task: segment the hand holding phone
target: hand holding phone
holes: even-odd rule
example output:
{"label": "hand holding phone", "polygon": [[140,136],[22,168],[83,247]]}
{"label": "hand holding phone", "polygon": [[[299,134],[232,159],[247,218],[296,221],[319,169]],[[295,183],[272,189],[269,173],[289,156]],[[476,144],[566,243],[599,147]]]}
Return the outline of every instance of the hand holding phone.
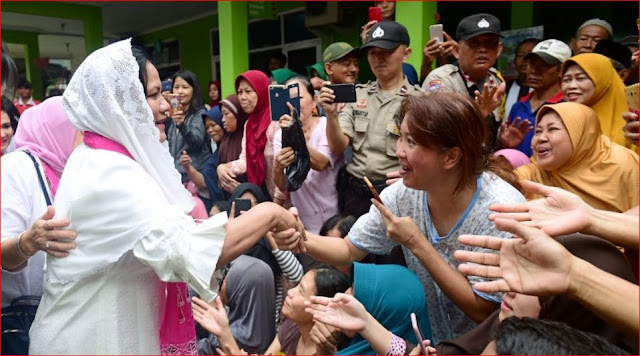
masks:
{"label": "hand holding phone", "polygon": [[627,100],[628,105],[631,110],[636,113],[638,112],[639,103],[638,88],[638,83],[625,87],[625,92]]}
{"label": "hand holding phone", "polygon": [[442,43],[444,42],[443,33],[443,25],[441,24],[434,24],[436,25],[432,25],[429,27],[430,33],[430,37],[431,39],[436,38],[438,42],[436,43]]}
{"label": "hand holding phone", "polygon": [[180,109],[180,104],[181,98],[179,94],[169,94],[171,107],[173,112],[179,111]]}
{"label": "hand holding phone", "polygon": [[374,198],[379,202],[384,205],[384,204],[379,195],[376,189],[370,181],[366,176],[364,176],[364,180],[367,186],[371,192]]}
{"label": "hand holding phone", "polygon": [[416,338],[421,350],[423,356],[424,355],[429,355],[429,351],[425,348],[424,344],[424,340],[421,332],[418,325],[416,315],[415,313],[411,313],[410,317],[412,325]]}

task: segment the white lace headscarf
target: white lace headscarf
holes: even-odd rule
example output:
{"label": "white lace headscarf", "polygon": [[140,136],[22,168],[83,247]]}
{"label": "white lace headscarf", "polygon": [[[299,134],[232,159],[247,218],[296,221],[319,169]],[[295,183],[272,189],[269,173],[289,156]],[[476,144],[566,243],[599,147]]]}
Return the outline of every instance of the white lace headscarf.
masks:
{"label": "white lace headscarf", "polygon": [[123,145],[133,157],[157,183],[170,203],[180,206],[185,212],[189,212],[195,207],[191,195],[181,183],[181,177],[174,165],[174,160],[168,150],[159,142],[159,131],[155,125],[152,112],[146,100],[142,84],[139,79],[139,67],[132,53],[130,39],[126,39],[115,43],[95,51],[86,58],[74,74],[63,95],[63,103],[65,111],[70,121],[78,130],[96,133]]}

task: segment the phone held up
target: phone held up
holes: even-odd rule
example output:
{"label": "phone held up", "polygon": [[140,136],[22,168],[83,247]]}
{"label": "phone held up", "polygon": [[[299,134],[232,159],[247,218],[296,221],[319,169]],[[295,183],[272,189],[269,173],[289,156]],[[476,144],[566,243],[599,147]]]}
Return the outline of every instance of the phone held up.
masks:
{"label": "phone held up", "polygon": [[269,85],[269,95],[271,118],[274,121],[279,121],[281,117],[286,114],[289,115],[290,111],[287,105],[288,101],[299,114],[300,112],[300,95],[298,83],[292,83],[287,86],[283,85]]}
{"label": "phone held up", "polygon": [[375,6],[373,7],[369,7],[369,13],[368,11],[369,17],[369,22],[374,21],[379,22],[383,21],[382,20],[381,8]]}
{"label": "phone held up", "polygon": [[342,84],[333,84],[326,86],[333,90],[335,96],[334,103],[352,103],[357,101],[355,88],[355,84],[351,83],[346,83]]}
{"label": "phone held up", "polygon": [[236,198],[234,201],[235,205],[234,216],[236,217],[240,216],[241,212],[244,211],[248,211],[251,207],[251,200],[249,199],[244,199]]}
{"label": "phone held up", "polygon": [[429,27],[430,33],[430,37],[431,39],[436,38],[438,39],[438,43],[442,43],[444,42],[443,33],[443,25],[441,24],[434,24],[436,25],[432,25]]}

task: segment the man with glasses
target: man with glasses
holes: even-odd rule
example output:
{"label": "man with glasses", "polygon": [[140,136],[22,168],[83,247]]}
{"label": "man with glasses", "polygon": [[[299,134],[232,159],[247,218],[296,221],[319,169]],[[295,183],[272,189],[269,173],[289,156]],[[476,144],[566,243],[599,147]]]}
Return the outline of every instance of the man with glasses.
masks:
{"label": "man with glasses", "polygon": [[498,131],[501,124],[503,115],[498,111],[504,92],[505,85],[494,65],[503,48],[500,31],[501,27],[500,20],[491,14],[481,13],[463,18],[458,25],[456,33],[459,49],[459,58],[457,63],[444,65],[430,72],[423,84],[423,89],[428,92],[436,92],[442,90],[447,90],[469,95],[477,101],[481,108],[482,114],[487,117],[490,136],[490,149],[496,149],[498,145]]}
{"label": "man with glasses", "polygon": [[609,39],[613,38],[613,30],[611,25],[607,22],[598,18],[594,18],[586,21],[579,27],[571,41],[570,45],[573,55],[584,53],[592,53],[594,50],[598,42],[603,39]]}

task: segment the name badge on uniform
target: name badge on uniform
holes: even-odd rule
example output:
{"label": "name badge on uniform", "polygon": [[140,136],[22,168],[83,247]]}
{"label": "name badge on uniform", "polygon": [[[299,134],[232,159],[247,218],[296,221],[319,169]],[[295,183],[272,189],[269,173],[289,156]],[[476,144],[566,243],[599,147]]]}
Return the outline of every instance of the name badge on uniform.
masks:
{"label": "name badge on uniform", "polygon": [[368,111],[366,111],[354,109],[353,112],[353,116],[360,116],[367,117],[368,115]]}

